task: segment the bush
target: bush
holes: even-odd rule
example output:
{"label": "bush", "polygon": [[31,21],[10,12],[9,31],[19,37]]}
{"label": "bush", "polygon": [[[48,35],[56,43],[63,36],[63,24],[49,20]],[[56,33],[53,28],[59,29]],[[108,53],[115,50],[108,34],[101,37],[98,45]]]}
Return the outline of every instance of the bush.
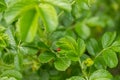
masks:
{"label": "bush", "polygon": [[120,1],[118,0],[115,1],[111,0],[99,0],[101,1],[93,0],[1,0],[0,3],[0,80],[118,80],[120,76],[119,75],[119,70],[120,72],[119,65],[120,42],[119,33],[120,9],[119,5]]}

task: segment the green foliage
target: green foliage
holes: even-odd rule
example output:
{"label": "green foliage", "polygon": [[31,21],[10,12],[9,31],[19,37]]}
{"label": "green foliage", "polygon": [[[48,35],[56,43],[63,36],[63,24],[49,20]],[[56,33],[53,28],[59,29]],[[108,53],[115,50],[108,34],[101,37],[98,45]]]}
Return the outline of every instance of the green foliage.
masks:
{"label": "green foliage", "polygon": [[[5,21],[9,24],[13,22],[17,19],[18,19],[18,16],[22,15],[24,12],[30,9],[35,6],[35,2],[30,1],[26,3],[26,1],[14,1],[16,2],[11,5],[10,4],[6,11],[4,15]],[[33,7],[33,5],[34,5],[34,6]]]}
{"label": "green foliage", "polygon": [[105,48],[111,45],[115,39],[116,35],[115,31],[114,33],[107,33],[103,35],[102,40],[102,44],[103,48]]}
{"label": "green foliage", "polygon": [[6,8],[7,7],[5,2],[6,1],[2,0],[0,2],[0,12],[4,11]]}
{"label": "green foliage", "polygon": [[66,36],[66,37],[59,39],[59,42],[58,40],[57,44],[61,49],[66,50],[74,50],[75,52],[77,44],[76,42],[72,37]]}
{"label": "green foliage", "polygon": [[119,80],[119,73],[120,45],[119,28],[120,14],[119,16],[120,10],[120,1],[118,0],[115,1],[111,0],[98,0],[100,1],[94,0],[0,0],[0,80]]}
{"label": "green foliage", "polygon": [[[58,19],[57,14],[53,6],[52,6],[48,4],[40,4],[39,7],[40,7],[39,12],[40,16],[44,23],[44,25],[46,26],[45,30],[46,28],[47,32],[51,32],[55,30],[58,24]],[[52,15],[53,15],[53,16],[52,17]]]}
{"label": "green foliage", "polygon": [[3,78],[0,78],[2,80],[17,80],[13,77],[8,77],[10,78],[6,77],[1,77]]}
{"label": "green foliage", "polygon": [[78,54],[76,55],[80,56],[85,52],[86,46],[84,40],[83,40],[79,38],[77,41],[78,47],[77,52]]}
{"label": "green foliage", "polygon": [[[30,10],[23,14],[19,20],[18,21],[18,25],[17,23],[18,27],[19,33],[22,33],[20,34],[21,40],[27,41],[25,42],[29,42],[33,41],[34,36],[35,37],[37,30],[37,26],[38,26],[37,22],[38,20],[38,16],[37,12],[33,9]],[[28,24],[25,23],[30,23]]]}
{"label": "green foliage", "polygon": [[66,57],[67,57],[73,61],[78,61],[79,59],[79,57],[81,57],[85,50],[85,42],[81,39],[79,38],[77,41],[72,38],[73,37],[67,36],[63,38],[62,38],[57,41],[57,46],[62,50],[58,53],[65,56]]}
{"label": "green foliage", "polygon": [[90,55],[95,56],[96,56],[100,49],[100,48],[97,41],[94,39],[90,39],[87,43],[87,49]]}
{"label": "green foliage", "polygon": [[86,80],[83,78],[78,76],[74,76],[69,79],[66,80]]}
{"label": "green foliage", "polygon": [[8,71],[3,71],[5,72],[0,75],[4,77],[5,76],[11,77],[14,77],[19,80],[23,79],[22,78],[22,76],[20,72],[13,70],[6,70]]}
{"label": "green foliage", "polygon": [[103,58],[107,66],[109,66],[111,68],[116,67],[118,63],[118,61],[117,56],[115,52],[109,49],[105,51],[101,54],[103,54]]}
{"label": "green foliage", "polygon": [[81,23],[76,24],[75,26],[75,30],[78,35],[84,39],[87,39],[90,35],[90,30],[87,25],[84,25],[86,24],[79,22]]}
{"label": "green foliage", "polygon": [[104,70],[100,69],[102,70],[98,70],[92,73],[89,80],[111,80],[112,76],[108,71]]}
{"label": "green foliage", "polygon": [[45,63],[46,63],[52,60],[53,58],[54,60],[54,54],[50,52],[45,52],[43,53],[39,56],[40,62]]}
{"label": "green foliage", "polygon": [[[68,58],[57,58],[57,59],[54,63],[56,69],[62,71],[64,71],[70,66],[71,62]],[[62,64],[61,65],[61,63],[62,63]]]}
{"label": "green foliage", "polygon": [[6,53],[3,57],[3,62],[7,64],[10,64],[14,62],[14,54],[10,53]]}
{"label": "green foliage", "polygon": [[15,55],[14,58],[14,65],[15,69],[20,71],[23,67],[22,68],[23,64],[23,55],[20,53],[19,53]]}
{"label": "green foliage", "polygon": [[[55,0],[43,0],[43,2],[46,2],[53,5],[65,10],[70,12],[71,10],[71,6],[68,0],[59,0],[53,1]],[[54,16],[55,16],[55,15],[54,14]]]}

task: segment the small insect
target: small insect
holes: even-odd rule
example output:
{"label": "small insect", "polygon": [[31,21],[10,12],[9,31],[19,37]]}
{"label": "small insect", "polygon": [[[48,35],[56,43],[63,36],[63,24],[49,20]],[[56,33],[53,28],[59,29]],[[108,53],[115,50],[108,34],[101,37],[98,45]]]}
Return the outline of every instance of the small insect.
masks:
{"label": "small insect", "polygon": [[57,50],[57,52],[61,51],[61,48],[57,48],[56,52]]}
{"label": "small insect", "polygon": [[57,52],[61,51],[61,48],[57,48],[53,51]]}

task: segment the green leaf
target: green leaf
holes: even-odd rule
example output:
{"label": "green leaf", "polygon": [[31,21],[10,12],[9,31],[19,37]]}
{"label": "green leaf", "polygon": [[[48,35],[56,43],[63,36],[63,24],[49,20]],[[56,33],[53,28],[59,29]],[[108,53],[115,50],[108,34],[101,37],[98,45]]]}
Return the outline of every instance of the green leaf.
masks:
{"label": "green leaf", "polygon": [[91,34],[89,27],[83,23],[79,22],[81,23],[77,23],[75,26],[75,30],[76,32],[81,38],[86,39],[90,36],[90,32]]}
{"label": "green leaf", "polygon": [[75,6],[76,4],[78,7],[78,9],[82,10],[81,9],[85,10],[89,10],[89,7],[87,3],[88,3],[88,0],[81,0],[83,1],[79,0],[75,0],[76,2]]}
{"label": "green leaf", "polygon": [[16,1],[14,4],[9,6],[6,11],[4,17],[7,23],[9,24],[16,20],[17,18],[28,10],[32,8],[35,8],[33,7],[37,4],[35,2],[31,1]]}
{"label": "green leaf", "polygon": [[4,11],[7,7],[7,6],[4,0],[0,0],[0,12]]}
{"label": "green leaf", "polygon": [[23,79],[22,78],[22,74],[19,72],[15,70],[8,70],[4,71],[1,75],[3,78],[3,76],[14,77],[19,80]]}
{"label": "green leaf", "polygon": [[30,9],[32,10],[29,10],[21,16],[19,20],[17,25],[21,39],[22,40],[28,42],[34,41],[33,40],[36,34],[38,25],[38,15],[35,9]]}
{"label": "green leaf", "polygon": [[19,53],[15,55],[17,56],[14,57],[14,63],[15,69],[20,71],[22,69],[23,59],[23,54]]}
{"label": "green leaf", "polygon": [[80,4],[76,3],[73,5],[72,6],[72,13],[75,18],[76,19],[80,18],[82,16],[81,13],[81,9]]}
{"label": "green leaf", "polygon": [[0,50],[0,60],[2,57],[2,52]]}
{"label": "green leaf", "polygon": [[112,49],[116,52],[120,52],[120,41],[115,41],[112,45]]}
{"label": "green leaf", "polygon": [[4,77],[0,78],[0,80],[18,80],[16,78],[12,77]]}
{"label": "green leaf", "polygon": [[104,60],[103,56],[101,56],[97,57],[94,61],[94,65],[96,69],[106,69],[107,66]]}
{"label": "green leaf", "polygon": [[115,46],[111,48],[116,52],[120,53],[120,47],[118,47]]}
{"label": "green leaf", "polygon": [[0,80],[8,80],[8,77],[1,77]]}
{"label": "green leaf", "polygon": [[8,39],[9,44],[15,47],[16,46],[16,42],[14,37],[13,34],[12,29],[10,29],[10,27],[6,30],[6,34],[10,36],[8,36],[9,40]]}
{"label": "green leaf", "polygon": [[103,48],[109,47],[113,42],[115,40],[116,36],[116,32],[108,32],[104,34],[102,38],[102,44]]}
{"label": "green leaf", "polygon": [[12,64],[14,61],[14,54],[12,53],[6,53],[3,57],[3,62],[7,64]]}
{"label": "green leaf", "polygon": [[52,32],[52,31],[56,30],[58,23],[58,19],[57,14],[55,9],[52,5],[46,4],[42,4],[42,2],[39,6],[39,13],[42,20],[44,24],[45,28],[48,32]]}
{"label": "green leaf", "polygon": [[87,49],[90,55],[95,56],[100,50],[99,45],[98,47],[98,42],[94,39],[89,39],[91,40],[87,42]]}
{"label": "green leaf", "polygon": [[112,68],[116,67],[118,63],[118,59],[116,54],[113,50],[107,49],[109,50],[105,50],[102,54],[103,57],[105,62],[108,67]]}
{"label": "green leaf", "polygon": [[70,50],[74,50],[75,52],[77,45],[77,44],[74,38],[70,37],[71,36],[67,36],[65,37],[64,37],[58,40],[57,45],[57,46],[61,48],[61,50],[67,50],[65,51]]}
{"label": "green leaf", "polygon": [[77,55],[75,55],[77,54],[71,51],[66,52],[67,55],[66,55],[70,60],[74,61],[78,61],[79,60],[79,56]]}
{"label": "green leaf", "polygon": [[44,1],[58,7],[65,10],[70,12],[72,8],[71,9],[71,5],[69,1],[67,0],[42,0]]}
{"label": "green leaf", "polygon": [[19,47],[20,53],[22,53],[26,55],[35,55],[38,51],[38,49],[33,48],[35,47],[27,46],[21,46]]}
{"label": "green leaf", "polygon": [[78,56],[80,56],[85,52],[86,46],[84,40],[83,40],[79,38],[77,41],[78,47],[78,51],[77,49],[78,53]]}
{"label": "green leaf", "polygon": [[0,25],[0,33],[3,32],[1,33],[5,32],[6,28],[4,26]]}
{"label": "green leaf", "polygon": [[6,47],[7,45],[8,37],[9,36],[3,33],[0,33],[0,47],[1,49]]}
{"label": "green leaf", "polygon": [[92,27],[99,26],[100,26],[100,22],[99,18],[101,18],[97,16],[96,18],[96,16],[88,19],[87,18],[87,22],[86,22],[88,26]]}
{"label": "green leaf", "polygon": [[57,59],[54,63],[56,69],[60,71],[64,71],[70,66],[71,62],[68,58],[57,58]]}
{"label": "green leaf", "polygon": [[45,53],[41,53],[39,57],[40,62],[42,63],[46,63],[52,60],[53,58],[54,60],[55,55],[53,53],[49,52],[43,52]]}
{"label": "green leaf", "polygon": [[86,80],[82,77],[78,76],[74,76],[68,79],[65,80]]}
{"label": "green leaf", "polygon": [[95,0],[88,0],[88,4],[91,8],[92,4],[93,4],[97,1]]}
{"label": "green leaf", "polygon": [[116,80],[120,80],[120,76],[118,75],[117,75],[112,79]]}
{"label": "green leaf", "polygon": [[40,48],[49,49],[49,45],[48,47],[45,43],[46,42],[40,41],[37,43],[37,46]]}
{"label": "green leaf", "polygon": [[110,80],[112,79],[104,78],[100,78],[98,79],[95,80]]}
{"label": "green leaf", "polygon": [[12,77],[11,77],[7,80],[18,80],[16,78]]}
{"label": "green leaf", "polygon": [[103,69],[99,69],[101,70],[98,70],[92,73],[89,79],[90,80],[111,80],[112,76],[109,72]]}
{"label": "green leaf", "polygon": [[0,0],[0,5],[4,5],[5,6],[6,5],[4,0]]}

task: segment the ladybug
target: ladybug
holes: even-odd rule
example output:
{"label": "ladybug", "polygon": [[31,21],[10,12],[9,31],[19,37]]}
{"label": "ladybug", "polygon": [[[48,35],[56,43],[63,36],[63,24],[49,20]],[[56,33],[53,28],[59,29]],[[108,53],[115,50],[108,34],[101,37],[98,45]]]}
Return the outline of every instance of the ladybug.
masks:
{"label": "ladybug", "polygon": [[57,52],[61,51],[61,48],[57,48],[53,51]]}
{"label": "ladybug", "polygon": [[57,48],[56,50],[57,52],[61,51],[61,48]]}

